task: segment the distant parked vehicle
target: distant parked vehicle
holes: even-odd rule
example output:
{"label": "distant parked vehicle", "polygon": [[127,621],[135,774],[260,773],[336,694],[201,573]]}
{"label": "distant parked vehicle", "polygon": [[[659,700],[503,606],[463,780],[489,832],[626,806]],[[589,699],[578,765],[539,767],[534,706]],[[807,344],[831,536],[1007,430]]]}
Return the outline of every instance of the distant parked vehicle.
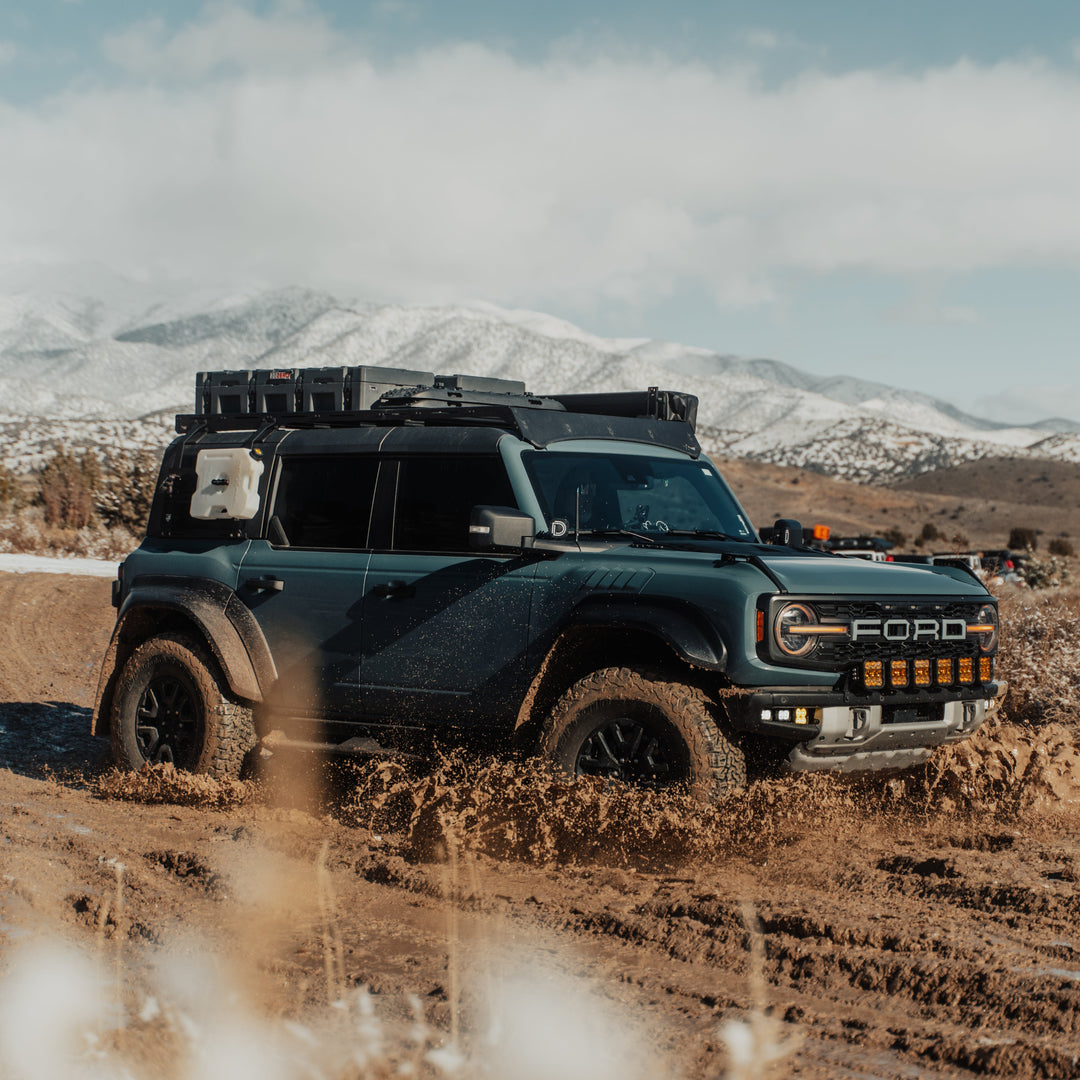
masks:
{"label": "distant parked vehicle", "polygon": [[838,537],[828,540],[824,545],[826,549],[836,554],[879,562],[891,561],[891,551],[894,544],[882,537],[861,535],[857,537]]}
{"label": "distant parked vehicle", "polygon": [[978,577],[983,570],[980,555],[976,553],[941,552],[931,555],[931,565],[957,566],[967,568]]}
{"label": "distant parked vehicle", "polygon": [[834,551],[835,554],[878,562],[886,562],[893,560],[883,552],[873,548],[842,548]]}

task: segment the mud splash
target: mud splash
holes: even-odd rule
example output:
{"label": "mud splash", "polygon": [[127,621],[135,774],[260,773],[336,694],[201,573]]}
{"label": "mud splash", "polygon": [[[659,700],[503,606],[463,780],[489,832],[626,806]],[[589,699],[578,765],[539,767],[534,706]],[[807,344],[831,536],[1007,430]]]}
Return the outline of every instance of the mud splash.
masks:
{"label": "mud splash", "polygon": [[258,790],[257,785],[248,781],[221,780],[177,770],[170,764],[147,764],[135,773],[114,768],[90,781],[89,790],[98,798],[152,804],[167,804],[198,807],[206,809],[232,809],[254,800]]}
{"label": "mud splash", "polygon": [[974,810],[1008,814],[1041,809],[1066,807],[1080,803],[1080,752],[1074,733],[1058,723],[1035,728],[1009,723],[1002,723],[976,733],[970,740],[941,750],[931,760],[922,777],[928,803],[945,810]]}
{"label": "mud splash", "polygon": [[685,793],[648,790],[588,777],[570,778],[552,772],[541,763],[472,759],[457,753],[443,758],[429,775],[417,776],[395,762],[356,767],[356,791],[339,809],[344,819],[377,832],[404,833],[403,854],[415,862],[440,861],[454,845],[499,859],[515,859],[538,865],[601,864],[656,871],[740,855],[758,859],[779,845],[797,842],[814,829],[886,818],[916,822],[930,814],[1005,820],[1080,804],[1080,752],[1074,734],[1058,724],[1037,729],[1002,723],[961,744],[940,750],[922,770],[905,775],[846,778],[828,774],[790,775],[755,782],[706,805]]}
{"label": "mud splash", "polygon": [[716,804],[704,804],[686,793],[648,790],[589,777],[567,778],[536,762],[515,763],[502,760],[472,760],[454,756],[444,759],[432,775],[416,778],[397,765],[383,763],[361,776],[349,811],[354,821],[378,831],[399,831],[405,834],[404,855],[415,861],[440,861],[453,844],[499,859],[515,859],[539,865],[599,864],[655,871],[676,869],[689,861],[712,861],[735,853],[754,854],[804,834],[807,828],[838,818],[849,818],[861,810],[862,800],[851,783],[829,776],[805,776],[758,782],[733,792]]}
{"label": "mud splash", "polygon": [[[795,843],[814,830],[879,822],[918,822],[930,815],[1003,822],[1080,805],[1080,747],[1072,730],[1054,723],[1038,728],[1000,722],[958,745],[941,749],[923,769],[902,775],[849,778],[828,774],[790,775],[756,781],[708,805],[680,791],[655,791],[589,777],[569,778],[536,761],[476,758],[459,751],[443,756],[424,773],[392,760],[328,766],[329,781],[305,789],[304,810],[381,834],[392,834],[402,854],[411,862],[442,861],[452,848],[539,865],[604,865],[652,871],[676,870],[687,863],[718,862],[737,854],[759,862],[778,846]],[[267,783],[221,781],[180,772],[167,765],[147,766],[135,773],[112,770],[90,781],[90,791],[99,798],[227,810],[258,802],[280,803],[283,789]]]}

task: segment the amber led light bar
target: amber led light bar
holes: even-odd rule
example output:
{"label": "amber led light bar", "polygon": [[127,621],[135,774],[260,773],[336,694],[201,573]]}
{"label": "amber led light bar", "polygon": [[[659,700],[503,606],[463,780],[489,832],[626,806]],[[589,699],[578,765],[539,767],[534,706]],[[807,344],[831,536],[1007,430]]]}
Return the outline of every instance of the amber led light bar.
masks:
{"label": "amber led light bar", "polygon": [[977,660],[971,657],[954,658],[919,658],[909,662],[905,660],[870,660],[862,662],[861,671],[863,685],[870,690],[884,688],[886,674],[890,687],[904,687],[911,683],[917,687],[946,686],[956,683],[969,684],[976,682],[988,683],[993,677],[993,657],[981,656]]}

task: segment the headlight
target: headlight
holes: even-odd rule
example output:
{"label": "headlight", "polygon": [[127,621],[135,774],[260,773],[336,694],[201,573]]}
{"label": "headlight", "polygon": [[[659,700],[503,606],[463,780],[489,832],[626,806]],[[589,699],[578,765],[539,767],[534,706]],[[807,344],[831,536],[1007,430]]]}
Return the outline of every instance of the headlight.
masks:
{"label": "headlight", "polygon": [[818,638],[814,635],[799,632],[799,628],[817,624],[817,615],[808,605],[799,603],[789,603],[780,608],[776,615],[774,626],[774,639],[780,651],[787,656],[797,657],[806,656],[815,648]]}
{"label": "headlight", "polygon": [[975,624],[968,626],[968,633],[975,635],[982,652],[987,653],[992,652],[996,647],[998,639],[998,615],[996,607],[991,604],[984,604],[977,613]]}

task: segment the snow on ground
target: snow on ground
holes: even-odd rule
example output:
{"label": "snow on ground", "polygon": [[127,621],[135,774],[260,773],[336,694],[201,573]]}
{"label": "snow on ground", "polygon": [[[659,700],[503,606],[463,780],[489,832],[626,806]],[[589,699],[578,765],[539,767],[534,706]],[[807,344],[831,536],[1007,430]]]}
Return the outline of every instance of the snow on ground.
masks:
{"label": "snow on ground", "polygon": [[107,561],[85,558],[69,557],[51,557],[20,554],[8,554],[0,553],[0,572],[13,573],[49,573],[104,577],[114,577],[117,572],[117,562],[113,560]]}

